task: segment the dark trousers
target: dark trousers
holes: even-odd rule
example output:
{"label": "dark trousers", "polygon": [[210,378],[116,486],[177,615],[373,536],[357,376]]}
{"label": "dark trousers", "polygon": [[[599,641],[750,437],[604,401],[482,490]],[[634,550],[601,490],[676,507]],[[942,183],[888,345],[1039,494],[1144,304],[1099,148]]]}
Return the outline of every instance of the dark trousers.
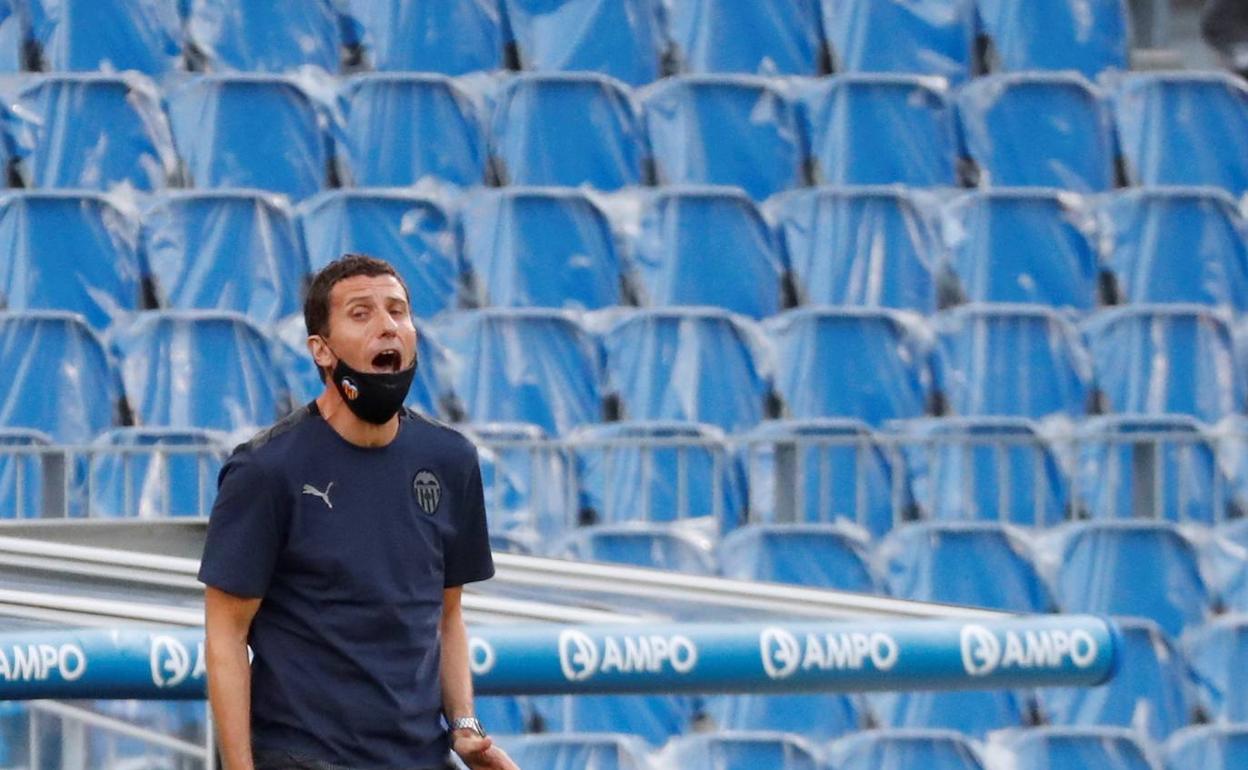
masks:
{"label": "dark trousers", "polygon": [[[283,751],[257,750],[254,754],[254,762],[255,770],[356,770],[353,768],[334,764],[321,760],[302,757]],[[409,770],[454,770],[455,766],[449,761],[443,765],[437,767],[423,768],[412,768]]]}

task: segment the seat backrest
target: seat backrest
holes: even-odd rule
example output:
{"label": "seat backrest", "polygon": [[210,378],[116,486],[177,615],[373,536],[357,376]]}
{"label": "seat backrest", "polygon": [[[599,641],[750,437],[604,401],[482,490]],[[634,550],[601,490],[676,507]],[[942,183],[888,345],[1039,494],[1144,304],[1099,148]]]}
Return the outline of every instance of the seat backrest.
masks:
{"label": "seat backrest", "polygon": [[728,0],[688,0],[670,6],[668,22],[674,45],[673,57],[677,71],[695,73],[739,73],[769,75],[820,75],[822,47],[817,0],[759,0],[744,4]]}
{"label": "seat backrest", "polygon": [[903,4],[890,0],[820,0],[824,36],[833,50],[834,71],[857,73],[904,73],[942,76],[955,84],[971,76],[975,50],[975,17],[973,0],[919,0]]}
{"label": "seat backrest", "polygon": [[222,3],[218,0],[189,0],[186,21],[187,41],[206,62],[206,68],[215,71],[230,70],[280,72],[313,65],[333,74],[339,70],[339,51],[342,44],[335,6],[332,0],[268,0],[264,2],[238,2]]}
{"label": "seat backrest", "polygon": [[395,0],[388,2],[373,0],[347,0],[347,39],[362,48],[364,59],[378,71],[431,72],[456,75],[503,68],[504,39],[502,7],[496,0],[465,2],[428,2],[424,0]]}
{"label": "seat backrest", "polygon": [[992,46],[989,59],[994,68],[1005,71],[1036,70],[1074,70],[1093,80],[1107,70],[1127,70],[1130,33],[1126,0],[1031,0],[1022,4],[1011,0],[976,0],[981,25]]}
{"label": "seat backrest", "polygon": [[609,75],[633,86],[649,83],[662,74],[662,65],[668,46],[663,21],[663,10],[658,0],[620,0],[604,4],[596,0],[567,0],[554,7],[544,0],[504,0],[509,28],[515,39],[521,69],[536,71],[591,71]]}

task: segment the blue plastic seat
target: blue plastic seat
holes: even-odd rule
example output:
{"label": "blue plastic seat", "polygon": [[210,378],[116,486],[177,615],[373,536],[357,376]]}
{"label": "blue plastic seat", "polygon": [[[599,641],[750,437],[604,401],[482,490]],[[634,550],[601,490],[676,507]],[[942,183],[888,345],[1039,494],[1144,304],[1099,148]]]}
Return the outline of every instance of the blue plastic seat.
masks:
{"label": "blue plastic seat", "polygon": [[626,291],[624,264],[604,210],[580,191],[563,188],[511,188],[476,190],[461,207],[459,216],[464,256],[486,305],[548,307],[591,310],[622,304]]}
{"label": "blue plastic seat", "polygon": [[1206,725],[1187,728],[1177,731],[1170,737],[1165,746],[1166,765],[1164,770],[1189,770],[1196,767],[1205,770],[1231,770],[1245,766],[1248,761],[1248,725]]}
{"label": "blue plastic seat", "polygon": [[770,524],[745,526],[725,536],[718,547],[718,558],[721,574],[726,578],[793,584],[819,588],[866,593],[882,593],[881,585],[870,567],[867,538],[861,530],[838,524]]}
{"label": "blue plastic seat", "polygon": [[339,22],[334,0],[183,0],[186,4],[186,32],[189,44],[206,63],[206,68],[215,71],[280,72],[312,65],[330,73],[338,71],[341,43]]}
{"label": "blue plastic seat", "polygon": [[541,696],[534,698],[534,704],[547,732],[587,734],[613,732],[635,737],[654,747],[661,746],[671,738],[689,732],[694,717],[695,703],[691,697],[667,695],[565,695],[561,696]]}
{"label": "blue plastic seat", "polygon": [[1248,401],[1242,362],[1235,357],[1228,320],[1207,307],[1177,304],[1173,305],[1135,305],[1103,311],[1091,317],[1083,326],[1095,367],[1097,383],[1112,411],[1138,414],[1187,414],[1212,423],[1224,416],[1240,412]]}
{"label": "blue plastic seat", "polygon": [[602,417],[603,382],[601,352],[596,342],[585,332],[572,314],[557,311],[525,309],[495,309],[456,314],[438,328],[440,338],[460,359],[453,376],[453,387],[469,419],[475,422],[532,422],[552,435],[560,435],[580,425],[599,421]]}
{"label": "blue plastic seat", "polygon": [[657,421],[627,422],[582,427],[569,436],[580,489],[579,513],[582,523],[641,521],[661,522],[710,520],[714,529],[732,530],[745,516],[744,480],[735,459],[728,450],[723,433],[716,427],[694,423]]}
{"label": "blue plastic seat", "polygon": [[755,205],[741,190],[735,188],[670,186],[652,195],[643,214],[640,231],[633,257],[643,289],[645,303],[659,306],[680,305],[716,306],[757,319],[777,313],[782,305],[782,279],[786,269],[772,234]]}
{"label": "blue plastic seat", "polygon": [[820,0],[824,34],[832,49],[835,71],[857,73],[904,73],[942,76],[955,84],[971,76],[975,45],[975,17],[973,0],[921,0],[903,3],[895,0]]}
{"label": "blue plastic seat", "polygon": [[1052,770],[1056,768],[1096,768],[1100,770],[1161,770],[1150,743],[1134,732],[1123,728],[1105,727],[1038,727],[1033,729],[1006,732],[994,737],[991,746],[1006,751],[1014,763],[1010,766],[1018,770]]}
{"label": "blue plastic seat", "polygon": [[939,235],[930,205],[902,187],[823,187],[785,193],[767,203],[784,246],[788,266],[792,270],[799,299],[804,303],[905,309],[930,314],[936,310],[937,291],[935,273],[941,257]]}
{"label": "blue plastic seat", "polygon": [[677,71],[696,73],[739,73],[769,75],[815,75],[821,73],[823,46],[819,25],[818,0],[758,0],[748,3],[740,3],[733,0],[686,0],[669,6],[668,23],[674,47],[673,56]]}
{"label": "blue plastic seat", "polygon": [[70,188],[104,190],[124,184],[143,192],[162,188],[178,177],[178,162],[168,122],[162,110],[157,86],[132,72],[126,75],[55,75],[38,78],[21,92],[19,103],[24,123],[16,132],[17,150],[23,157],[19,170],[30,186],[44,188]]}
{"label": "blue plastic seat", "polygon": [[[63,496],[63,491],[51,488],[58,481],[63,483],[67,459],[64,455],[47,449],[53,441],[45,432],[24,428],[0,428],[0,519],[22,519],[37,518],[43,515],[54,515],[53,511],[44,511],[49,502],[55,507],[55,501]],[[0,744],[4,743],[3,728],[0,726]]]}
{"label": "blue plastic seat", "polygon": [[995,187],[1022,186],[1053,187],[1085,193],[1109,191],[1115,186],[1117,170],[1113,119],[1109,104],[1101,92],[1080,76],[1068,73],[1031,73],[988,76],[976,79],[958,92],[957,110],[968,155],[976,165],[980,185]]}
{"label": "blue plastic seat", "polygon": [[1108,70],[1127,70],[1130,33],[1126,0],[1031,0],[1021,3],[1014,0],[976,0],[981,25],[991,44],[990,62],[994,69],[1011,72],[1025,70],[1075,70],[1091,80]]}
{"label": "blue plastic seat", "polygon": [[957,159],[958,155],[955,113],[949,102],[942,81],[910,75],[844,75],[822,80],[803,95],[803,127],[812,159],[815,181],[820,184],[841,185],[903,184],[917,187],[950,186],[958,183]]}
{"label": "blue plastic seat", "polygon": [[432,74],[396,74],[384,73],[357,76],[348,81],[342,90],[348,106],[346,115],[344,151],[354,184],[367,187],[410,186],[427,177],[462,186],[480,185],[485,180],[488,154],[482,122],[469,97],[447,76]]}
{"label": "blue plastic seat", "polygon": [[1061,534],[1059,564],[1060,568],[1053,582],[1054,595],[1063,611],[1121,615],[1151,618],[1167,633],[1176,637],[1186,628],[1202,622],[1214,608],[1214,600],[1207,588],[1194,545],[1172,525],[1159,522],[1131,521],[1071,523]]}
{"label": "blue plastic seat", "polygon": [[547,551],[551,557],[584,561],[613,563],[652,569],[667,570],[697,575],[711,575],[716,572],[711,542],[697,531],[668,524],[630,522],[625,524],[599,525],[574,529],[549,545]]}
{"label": "blue plastic seat", "polygon": [[121,361],[121,373],[139,424],[155,427],[215,429],[225,431],[272,424],[289,410],[289,398],[271,342],[240,314],[206,311],[171,311],[139,314],[128,326],[111,336]]}
{"label": "blue plastic seat", "polygon": [[790,732],[757,731],[713,734],[696,734],[679,737],[666,746],[657,758],[663,767],[678,767],[684,770],[758,770],[765,768],[772,770],[818,770],[822,767],[817,746]]}
{"label": "blue plastic seat", "polygon": [[458,306],[464,290],[465,271],[457,249],[453,219],[439,200],[404,190],[346,190],[325,191],[300,205],[298,217],[311,269],[314,273],[347,253],[360,253],[384,258],[393,265],[408,286],[413,313],[420,318],[429,318]]}
{"label": "blue plastic seat", "polygon": [[760,76],[728,75],[690,75],[665,79],[646,90],[643,97],[646,127],[654,157],[657,180],[660,184],[709,184],[738,186],[756,200],[805,184],[804,155],[796,109],[772,80]]}
{"label": "blue plastic seat", "polygon": [[1054,414],[1076,417],[1083,415],[1091,402],[1091,367],[1075,328],[1053,309],[1038,306],[977,304],[963,306],[939,315],[936,322],[939,344],[935,363],[937,382],[952,414],[962,416],[1013,416],[1039,418]]}
{"label": "blue plastic seat", "polygon": [[1248,226],[1233,197],[1218,188],[1147,188],[1125,190],[1112,197],[1101,209],[1104,238],[1108,245],[1107,261],[1114,274],[1121,299],[1128,302],[1182,302],[1227,306],[1241,312],[1248,309]]}
{"label": "blue plastic seat", "polygon": [[37,51],[41,70],[55,72],[78,71],[95,71],[118,72],[131,70],[154,75],[176,69],[181,59],[183,44],[182,20],[174,3],[145,0],[114,0],[104,3],[93,0],[15,0],[12,5],[25,13],[24,24]]}
{"label": "blue plastic seat", "polygon": [[986,770],[978,752],[965,736],[949,730],[915,729],[896,730],[870,730],[847,736],[828,745],[829,766],[838,770],[902,770],[910,768],[923,768],[927,770]]}
{"label": "blue plastic seat", "polygon": [[1238,198],[1248,190],[1248,85],[1226,73],[1205,73],[1134,74],[1125,77],[1115,95],[1114,103],[1119,135],[1128,181],[1137,186],[1178,185],[1203,185],[1221,187]]}
{"label": "blue plastic seat", "polygon": [[548,733],[508,737],[501,740],[511,758],[521,767],[541,768],[545,770],[584,770],[589,767],[598,770],[649,770],[649,747],[638,738],[620,733]]}
{"label": "blue plastic seat", "polygon": [[[708,308],[658,309],[625,313],[603,336],[611,388],[619,397],[624,418],[636,420],[676,420],[707,423],[732,433],[757,424],[765,415],[770,392],[769,371],[759,360],[760,342],[755,326],[722,310]],[[715,371],[715,377],[704,376],[707,371]]]}
{"label": "blue plastic seat", "polygon": [[643,182],[646,154],[643,130],[627,86],[607,76],[590,73],[521,73],[506,81],[498,94],[489,131],[496,174],[503,184],[578,186],[584,184],[610,191]]}
{"label": "blue plastic seat", "polygon": [[874,556],[884,569],[884,579],[891,595],[912,600],[977,606],[1032,614],[1050,612],[1056,607],[1033,562],[1030,548],[1021,533],[991,522],[921,522],[895,529],[881,543]]}
{"label": "blue plastic seat", "polygon": [[210,431],[186,429],[142,428],[121,428],[106,432],[95,441],[89,466],[87,487],[90,491],[90,515],[111,518],[125,517],[156,518],[175,516],[208,516],[215,496],[218,475],[229,449],[224,435]]}
{"label": "blue plastic seat", "polygon": [[667,53],[666,33],[663,27],[663,14],[658,0],[621,0],[604,4],[596,0],[573,0],[552,4],[544,0],[504,0],[509,28],[515,38],[521,69],[536,71],[593,71],[614,77],[632,86],[647,84],[661,75],[661,61]]}
{"label": "blue plastic seat", "polygon": [[140,246],[159,306],[174,309],[213,309],[239,312],[258,323],[269,323],[302,310],[301,293],[309,268],[292,210],[282,197],[256,190],[170,192],[154,200],[143,212]]}
{"label": "blue plastic seat", "polygon": [[1028,303],[1088,310],[1096,306],[1098,269],[1095,216],[1081,200],[1062,190],[1012,189],[971,193],[955,200],[945,208],[945,240],[953,273],[957,276],[963,298],[973,302]]}
{"label": "blue plastic seat", "polygon": [[751,693],[740,694],[707,696],[704,700],[703,710],[719,730],[730,734],[740,732],[773,731],[797,734],[808,740],[825,742],[864,727],[870,713],[860,696],[838,693],[755,694]]}
{"label": "blue plastic seat", "polygon": [[347,27],[343,36],[362,47],[364,60],[380,71],[429,72],[458,75],[476,71],[495,70],[503,67],[503,15],[498,0],[466,2],[429,2],[425,0],[347,0]]}
{"label": "blue plastic seat", "polygon": [[1194,672],[1202,705],[1207,715],[1214,721],[1221,723],[1248,723],[1248,694],[1242,686],[1242,673],[1248,663],[1248,616],[1240,613],[1221,617],[1188,632],[1182,639],[1182,649]]}
{"label": "blue plastic seat", "polygon": [[331,160],[327,133],[328,120],[296,81],[278,76],[239,73],[198,77],[176,88],[167,95],[168,111],[175,141],[193,186],[203,188],[237,187],[262,189],[283,193],[296,201],[309,196],[326,186]]}
{"label": "blue plastic seat", "polygon": [[480,454],[480,464],[491,537],[502,534],[524,544],[530,551],[563,532],[575,522],[576,488],[572,459],[564,446],[553,443],[540,427],[524,423],[484,423],[467,426]]}
{"label": "blue plastic seat", "polygon": [[901,317],[888,311],[869,309],[804,308],[787,312],[769,320],[765,327],[775,344],[777,361],[776,386],[790,417],[801,419],[828,417],[854,417],[876,427],[888,420],[922,415],[925,411],[929,376],[923,354],[914,332]]}

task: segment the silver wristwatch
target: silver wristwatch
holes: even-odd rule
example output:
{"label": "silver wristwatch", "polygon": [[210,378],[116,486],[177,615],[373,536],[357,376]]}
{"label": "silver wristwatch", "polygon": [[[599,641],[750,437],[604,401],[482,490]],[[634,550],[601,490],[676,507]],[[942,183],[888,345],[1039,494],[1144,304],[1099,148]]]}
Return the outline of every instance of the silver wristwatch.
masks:
{"label": "silver wristwatch", "polygon": [[449,727],[452,732],[463,729],[468,729],[474,731],[479,737],[486,737],[486,732],[478,719],[474,717],[458,717],[451,721]]}

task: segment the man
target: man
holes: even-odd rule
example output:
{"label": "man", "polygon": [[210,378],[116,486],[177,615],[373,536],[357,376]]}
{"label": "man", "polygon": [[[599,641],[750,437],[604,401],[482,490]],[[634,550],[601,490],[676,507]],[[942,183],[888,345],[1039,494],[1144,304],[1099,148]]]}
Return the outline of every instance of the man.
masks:
{"label": "man", "polygon": [[[459,433],[402,408],[416,367],[416,335],[406,286],[389,263],[351,254],[324,268],[312,281],[305,305],[308,347],[326,385],[315,401],[238,447],[222,469],[198,578],[206,585],[206,649],[210,698],[225,770],[443,769],[452,748],[472,770],[515,770],[515,765],[486,735],[474,718],[466,632],[461,612],[461,585],[493,576],[476,448]],[[255,655],[249,668],[247,644]]]}

